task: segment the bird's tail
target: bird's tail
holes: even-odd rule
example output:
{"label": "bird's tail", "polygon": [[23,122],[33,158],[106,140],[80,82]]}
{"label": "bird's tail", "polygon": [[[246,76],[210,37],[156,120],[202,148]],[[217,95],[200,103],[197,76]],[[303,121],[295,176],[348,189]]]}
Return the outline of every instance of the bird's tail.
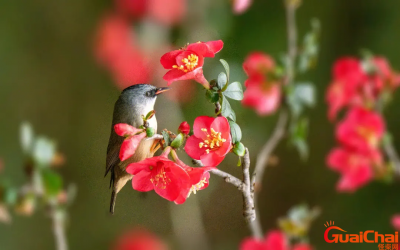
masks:
{"label": "bird's tail", "polygon": [[111,196],[110,205],[110,213],[113,214],[114,214],[116,201],[117,196],[117,192],[113,189]]}

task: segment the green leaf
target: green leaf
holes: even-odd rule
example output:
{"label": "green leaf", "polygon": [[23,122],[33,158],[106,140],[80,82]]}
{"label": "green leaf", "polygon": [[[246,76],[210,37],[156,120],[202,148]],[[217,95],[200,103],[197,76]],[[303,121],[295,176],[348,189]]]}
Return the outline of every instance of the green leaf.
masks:
{"label": "green leaf", "polygon": [[297,120],[292,124],[290,129],[291,135],[291,142],[293,146],[297,149],[302,159],[305,160],[308,158],[308,152],[309,154],[308,145],[306,141],[306,140],[308,132],[308,125],[309,127],[308,119],[304,118],[300,120]]}
{"label": "green leaf", "polygon": [[223,72],[221,72],[218,76],[218,87],[219,89],[223,89],[227,83],[227,75]]}
{"label": "green leaf", "polygon": [[213,90],[207,90],[206,92],[206,96],[207,100],[211,102],[211,103],[215,103],[219,101],[219,93]]}
{"label": "green leaf", "polygon": [[311,107],[315,105],[315,92],[314,85],[310,83],[298,83],[295,85],[291,85],[286,88],[286,92],[287,102],[294,117],[296,118],[300,116],[306,106]]}
{"label": "green leaf", "polygon": [[223,117],[229,118],[234,121],[236,120],[236,117],[234,112],[231,107],[227,98],[224,97],[226,96],[222,96],[222,102],[221,113]]}
{"label": "green leaf", "polygon": [[241,141],[242,137],[242,133],[239,125],[233,121],[229,121],[230,129],[233,143],[236,143]]}
{"label": "green leaf", "polygon": [[310,107],[313,107],[315,104],[315,89],[313,84],[308,82],[303,82],[305,83],[299,83],[295,85],[294,94],[295,94],[297,99],[299,100],[304,104]]}
{"label": "green leaf", "polygon": [[181,145],[182,147],[182,145],[184,141],[184,137],[182,133],[179,133],[176,138],[172,141],[171,146],[171,147],[175,148],[179,148]]}
{"label": "green leaf", "polygon": [[148,113],[145,118],[145,122],[146,121],[152,118],[155,114],[156,113],[155,110],[153,110],[149,112]]}
{"label": "green leaf", "polygon": [[225,69],[227,76],[228,81],[229,81],[230,71],[229,65],[224,59],[220,59],[221,64],[222,64]]}
{"label": "green leaf", "polygon": [[303,40],[303,44],[300,51],[299,58],[299,63],[298,68],[300,72],[305,72],[311,68],[316,64],[319,50],[318,39],[319,41],[320,27],[320,23],[318,19],[313,19],[311,22],[311,31],[306,34]]}
{"label": "green leaf", "polygon": [[49,169],[44,169],[42,172],[42,178],[45,191],[48,196],[56,196],[62,189],[62,179],[60,175],[56,173]]}
{"label": "green leaf", "polygon": [[170,144],[170,137],[167,131],[163,130],[162,132],[163,138],[165,142],[164,147],[168,147]]}
{"label": "green leaf", "polygon": [[231,99],[237,100],[239,101],[243,99],[243,92],[242,85],[238,82],[234,82],[230,84],[229,84],[225,91],[222,94]]}

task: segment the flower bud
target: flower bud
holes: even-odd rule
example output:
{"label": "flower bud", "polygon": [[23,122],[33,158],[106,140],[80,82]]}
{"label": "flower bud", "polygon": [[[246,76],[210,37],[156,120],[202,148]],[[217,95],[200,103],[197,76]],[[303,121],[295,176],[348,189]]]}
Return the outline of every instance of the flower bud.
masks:
{"label": "flower bud", "polygon": [[155,132],[154,128],[150,127],[149,126],[146,130],[146,133],[147,137],[152,137],[155,133]]}
{"label": "flower bud", "polygon": [[243,144],[240,142],[236,142],[238,143],[235,143],[233,150],[234,153],[239,156],[244,156],[245,152],[245,148]]}
{"label": "flower bud", "polygon": [[181,123],[178,129],[178,132],[183,134],[188,135],[190,131],[190,125],[185,121]]}
{"label": "flower bud", "polygon": [[171,146],[171,147],[175,148],[179,148],[181,145],[182,147],[182,145],[184,141],[184,137],[182,133],[180,133],[180,134],[176,136],[176,138],[172,141]]}

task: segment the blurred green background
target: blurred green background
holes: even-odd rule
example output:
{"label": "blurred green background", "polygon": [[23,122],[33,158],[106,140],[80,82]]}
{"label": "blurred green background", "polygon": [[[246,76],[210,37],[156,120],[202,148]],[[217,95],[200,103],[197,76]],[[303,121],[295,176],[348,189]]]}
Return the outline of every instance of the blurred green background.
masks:
{"label": "blurred green background", "polygon": [[[19,127],[22,121],[30,121],[36,132],[54,138],[67,159],[65,167],[60,170],[67,182],[75,182],[78,187],[78,196],[70,211],[70,223],[67,231],[70,249],[110,249],[112,243],[124,230],[138,226],[146,227],[166,240],[176,250],[180,237],[198,238],[198,229],[204,226],[210,249],[236,249],[241,240],[250,234],[242,216],[242,197],[234,187],[226,184],[218,177],[212,175],[210,187],[196,195],[191,196],[184,205],[176,206],[161,198],[151,191],[146,197],[126,186],[118,197],[116,215],[108,216],[110,194],[108,177],[104,179],[105,159],[113,107],[119,92],[108,72],[97,65],[93,55],[93,38],[99,19],[113,4],[111,0],[91,1],[52,1],[38,0],[24,1],[2,0],[0,4],[0,96],[1,117],[0,130],[0,154],[5,166],[4,175],[12,179],[15,184],[22,183],[25,177],[21,167],[23,162],[19,141]],[[327,120],[324,93],[331,76],[331,67],[336,58],[345,55],[357,55],[361,48],[367,48],[378,54],[387,56],[395,69],[400,69],[400,52],[398,48],[400,19],[398,13],[400,2],[395,0],[376,1],[372,0],[305,0],[298,12],[299,35],[305,35],[312,17],[318,17],[322,24],[321,51],[317,68],[300,79],[313,81],[318,91],[318,105],[310,112],[310,159],[302,163],[296,151],[285,142],[281,143],[276,153],[279,158],[279,165],[267,169],[260,198],[259,210],[264,230],[277,228],[276,219],[284,215],[291,206],[304,202],[322,208],[322,214],[311,227],[310,242],[318,249],[377,249],[377,244],[326,244],[323,238],[325,220],[334,220],[335,224],[350,232],[373,230],[383,233],[393,233],[389,220],[393,214],[400,211],[399,184],[373,183],[351,195],[337,193],[334,186],[339,176],[326,167],[325,157],[334,144],[333,127]],[[286,34],[284,8],[281,0],[255,0],[249,11],[240,16],[232,15],[229,0],[215,0],[206,15],[210,29],[201,31],[214,38],[221,38],[225,43],[224,50],[216,56],[225,59],[231,64],[234,79],[244,82],[245,76],[241,69],[241,64],[248,53],[258,49],[278,58],[286,49]],[[50,220],[38,211],[33,217],[25,218],[14,215],[12,225],[0,224],[0,250],[33,249],[55,249]],[[191,124],[197,115],[212,114],[212,105],[205,102],[199,85],[195,83],[198,95],[191,102],[179,105],[164,97],[160,97],[156,106],[159,127],[174,130],[182,120],[173,118],[183,114],[174,115],[175,109],[182,109],[184,118]],[[241,107],[238,102],[234,107],[244,135],[243,143],[249,147],[253,162],[259,149],[268,137],[275,123],[276,116],[260,118],[252,111]],[[399,94],[387,112],[388,127],[392,131],[396,145],[400,150],[400,117],[398,107],[400,98]],[[230,155],[220,168],[240,176],[240,170],[236,166],[236,158]],[[215,77],[222,68],[216,59],[206,59],[214,65],[205,68],[206,77]],[[178,39],[171,38],[178,46],[188,42],[182,36]],[[196,0],[188,0],[189,9]],[[192,216],[200,211],[203,218]],[[201,32],[196,39],[203,40]],[[196,249],[195,245],[186,249]]]}

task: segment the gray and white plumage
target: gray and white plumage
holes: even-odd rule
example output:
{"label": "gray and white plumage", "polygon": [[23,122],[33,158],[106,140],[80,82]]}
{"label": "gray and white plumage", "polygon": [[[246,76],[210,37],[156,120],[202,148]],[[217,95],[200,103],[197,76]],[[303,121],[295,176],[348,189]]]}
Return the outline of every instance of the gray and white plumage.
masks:
{"label": "gray and white plumage", "polygon": [[[125,123],[137,128],[143,125],[143,121],[142,116],[146,116],[150,111],[154,110],[154,107],[156,100],[158,94],[166,90],[168,88],[160,88],[147,84],[137,84],[124,89],[115,104],[114,108],[113,119],[111,128],[111,132],[107,149],[106,169],[105,176],[110,172],[111,174],[110,186],[113,190],[110,205],[110,212],[114,214],[116,195],[128,181],[132,179],[132,175],[128,174],[125,170],[126,166],[133,162],[137,162],[149,157],[153,156],[154,152],[150,152],[154,142],[154,139],[146,139],[142,140],[132,157],[122,162],[119,160],[119,153],[124,137],[118,136],[114,130],[114,125],[120,123]],[[157,131],[157,123],[156,118],[154,115],[148,122],[149,127],[152,127],[156,133]]]}

